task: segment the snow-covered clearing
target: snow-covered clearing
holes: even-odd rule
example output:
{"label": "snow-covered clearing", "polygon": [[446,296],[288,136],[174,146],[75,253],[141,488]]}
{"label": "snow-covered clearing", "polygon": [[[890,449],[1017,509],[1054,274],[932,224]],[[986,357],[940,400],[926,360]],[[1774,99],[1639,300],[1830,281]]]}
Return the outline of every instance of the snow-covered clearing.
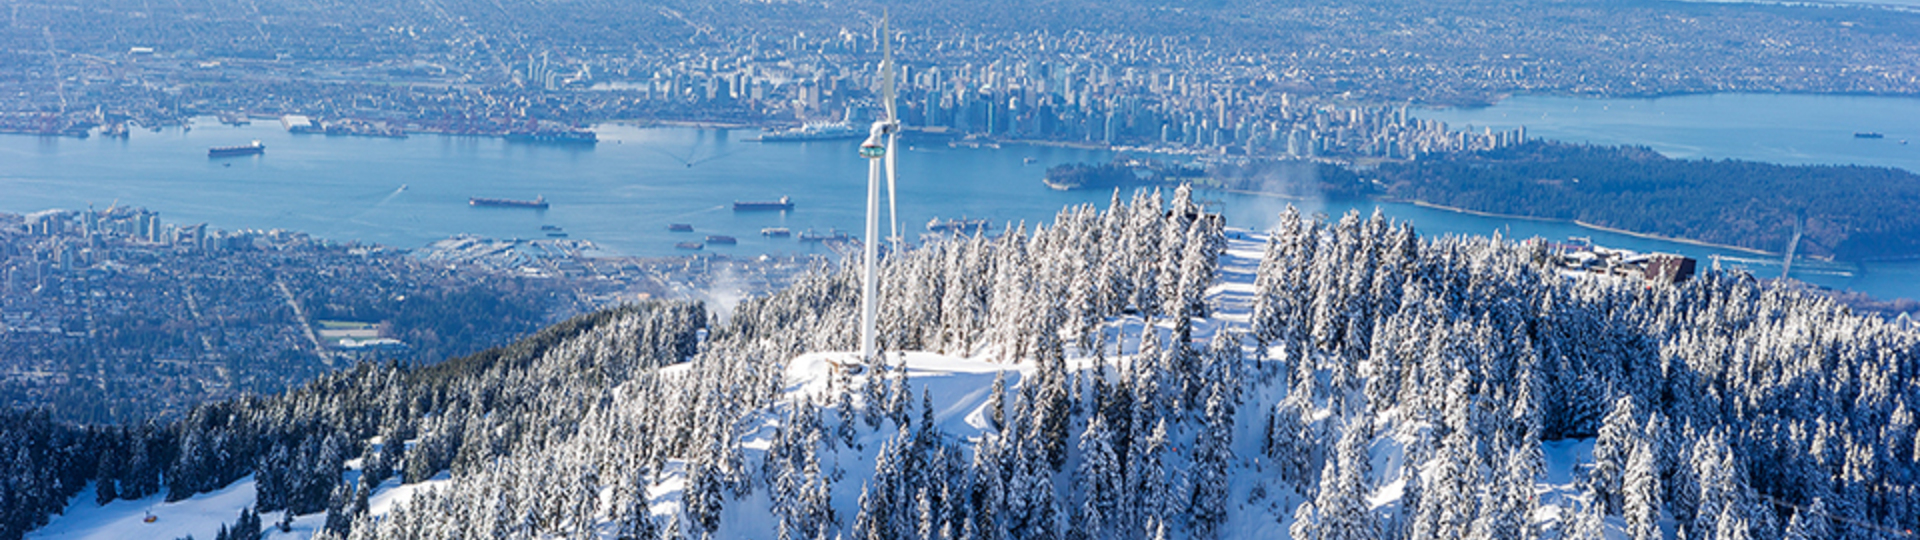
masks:
{"label": "snow-covered clearing", "polygon": [[[1235,422],[1228,522],[1220,532],[1222,538],[1291,538],[1288,530],[1295,508],[1306,500],[1273,472],[1260,447],[1269,411],[1287,395],[1278,383],[1252,387]],[[916,411],[923,390],[930,398],[938,428],[955,437],[971,440],[991,430],[987,409],[992,383],[1003,372],[1010,393],[1034,372],[1031,362],[1012,365],[989,361],[991,351],[969,358],[909,351],[892,357],[905,365]],[[1249,320],[1256,270],[1265,248],[1266,236],[1243,230],[1228,230],[1229,249],[1221,259],[1221,280],[1207,291],[1211,315],[1193,324],[1194,341],[1202,344],[1223,328],[1243,329]],[[1535,482],[1540,501],[1533,518],[1540,531],[1550,530],[1579,502],[1580,490],[1575,469],[1591,461],[1592,440],[1547,442],[1544,454],[1545,473]],[[889,422],[877,430],[861,429],[852,447],[836,447],[830,469],[842,475],[833,487],[834,510],[844,523],[858,513],[861,491],[873,479],[875,459],[884,443],[894,437],[895,430]],[[778,410],[807,399],[823,399],[841,366],[858,364],[853,352],[805,354],[788,362],[786,397],[774,406]],[[1383,521],[1399,512],[1404,480],[1400,476],[1407,442],[1382,435],[1371,449],[1373,477],[1368,501]],[[763,489],[743,500],[729,499],[715,538],[764,538],[776,527]],[[684,465],[677,462],[655,488],[652,509],[663,524],[679,511],[680,486],[684,485]],[[1141,318],[1128,316],[1110,320],[1103,329],[1123,351],[1137,350],[1148,325]],[[768,444],[783,415],[763,410],[761,424],[742,441],[750,461],[757,460]],[[1073,370],[1090,370],[1095,359],[1082,353],[1068,359]],[[1156,321],[1152,327],[1164,342],[1171,337],[1172,324]],[[870,373],[853,374],[840,391],[857,388]],[[1394,434],[1396,426],[1384,422],[1375,428],[1384,435]],[[1107,359],[1118,366],[1133,359],[1124,355]],[[1609,523],[1610,534],[1620,534],[1618,521]]]}
{"label": "snow-covered clearing", "polygon": [[[255,479],[250,475],[218,490],[171,503],[163,502],[164,493],[137,500],[117,500],[103,506],[95,504],[95,488],[90,484],[70,501],[64,514],[54,517],[48,525],[27,533],[27,540],[111,540],[144,539],[168,540],[190,536],[200,540],[212,540],[223,525],[232,525],[243,508],[252,507],[256,499]],[[448,476],[443,473],[425,481],[403,486],[397,476],[382,483],[369,499],[369,510],[374,516],[384,515],[396,505],[423,490],[436,488],[448,482]],[[282,532],[275,526],[282,518],[282,512],[269,512],[259,516],[266,527],[263,538],[270,540],[304,540],[312,537],[324,524],[324,512],[296,516],[287,532]],[[347,482],[357,481],[359,471],[351,468],[343,475]]]}

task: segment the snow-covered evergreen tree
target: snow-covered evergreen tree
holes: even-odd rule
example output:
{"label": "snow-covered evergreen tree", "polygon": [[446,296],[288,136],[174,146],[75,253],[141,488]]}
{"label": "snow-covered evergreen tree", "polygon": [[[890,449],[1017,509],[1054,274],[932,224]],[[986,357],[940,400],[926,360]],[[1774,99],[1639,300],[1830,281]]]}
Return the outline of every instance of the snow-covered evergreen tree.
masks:
{"label": "snow-covered evergreen tree", "polygon": [[1075,492],[1081,500],[1075,530],[1089,539],[1102,539],[1117,535],[1125,521],[1120,510],[1126,499],[1125,480],[1120,460],[1114,449],[1113,434],[1105,419],[1099,415],[1093,415],[1079,438],[1079,464]]}
{"label": "snow-covered evergreen tree", "polygon": [[1628,457],[1624,473],[1623,500],[1622,514],[1626,522],[1628,535],[1634,540],[1660,540],[1658,523],[1663,505],[1660,498],[1662,494],[1658,468],[1654,458],[1655,451],[1652,443],[1642,440],[1640,444],[1635,445]]}
{"label": "snow-covered evergreen tree", "polygon": [[[907,380],[897,352],[795,385],[808,353],[844,355],[857,340],[857,271],[824,267],[781,292],[743,301],[724,322],[693,303],[652,302],[584,316],[500,349],[431,366],[365,365],[346,369],[282,395],[210,404],[168,424],[65,432],[0,414],[1,497],[0,534],[50,513],[93,478],[97,502],[154,495],[193,496],[254,473],[259,509],[336,510],[329,536],[356,538],[483,536],[558,538],[607,533],[649,538],[646,493],[682,490],[659,538],[753,535],[814,539],[856,536],[934,538],[1197,538],[1290,523],[1298,538],[1527,538],[1557,504],[1561,538],[1599,538],[1610,519],[1630,537],[1649,538],[1664,526],[1690,538],[1875,537],[1920,526],[1912,403],[1920,338],[1911,327],[1850,313],[1830,301],[1715,271],[1675,285],[1566,278],[1544,265],[1546,245],[1469,237],[1418,238],[1408,226],[1352,212],[1327,225],[1289,209],[1267,238],[1251,283],[1220,283],[1222,258],[1246,266],[1262,239],[1231,241],[1182,189],[1168,201],[1143,191],[1104,210],[1069,208],[1053,223],[931,243],[884,259],[883,346],[997,360],[994,389],[931,393],[983,408],[961,411],[928,398],[929,381]],[[1548,441],[1595,438],[1588,496],[1536,495]],[[358,509],[386,470],[408,483],[444,477],[447,488],[421,491],[379,520]],[[1405,483],[1397,513],[1371,509],[1396,474]],[[766,522],[719,523],[751,512],[721,512],[722,503],[773,510]],[[939,428],[964,417],[987,424],[961,438]],[[350,456],[362,456],[361,482],[341,482]],[[1232,434],[1264,426],[1264,440],[1235,445]],[[1376,459],[1403,460],[1381,475],[1367,469]]]}

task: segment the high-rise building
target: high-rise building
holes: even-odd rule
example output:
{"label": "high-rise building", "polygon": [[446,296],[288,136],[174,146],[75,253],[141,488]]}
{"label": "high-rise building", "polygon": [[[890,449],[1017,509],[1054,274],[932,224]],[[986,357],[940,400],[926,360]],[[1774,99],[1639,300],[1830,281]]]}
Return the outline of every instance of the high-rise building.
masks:
{"label": "high-rise building", "polygon": [[1006,113],[1006,136],[1016,138],[1022,136],[1025,132],[1021,124],[1023,114],[1021,96],[1015,95],[1009,98]]}
{"label": "high-rise building", "polygon": [[1110,145],[1115,144],[1118,138],[1118,119],[1114,111],[1110,110],[1106,114],[1105,123],[1103,133],[1103,141]]}

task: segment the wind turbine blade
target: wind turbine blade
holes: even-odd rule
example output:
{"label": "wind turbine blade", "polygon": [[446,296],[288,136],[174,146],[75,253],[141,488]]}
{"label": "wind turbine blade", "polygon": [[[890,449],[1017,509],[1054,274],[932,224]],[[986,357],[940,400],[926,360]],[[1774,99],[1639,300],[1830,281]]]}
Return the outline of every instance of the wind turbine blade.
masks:
{"label": "wind turbine blade", "polygon": [[897,122],[898,118],[895,107],[895,68],[891,56],[891,36],[888,23],[889,15],[883,13],[883,18],[881,25],[883,56],[881,67],[883,80],[882,84],[884,105],[888,121]]}
{"label": "wind turbine blade", "polygon": [[897,245],[901,239],[897,231],[898,226],[896,201],[897,197],[895,163],[895,133],[889,133],[887,139],[886,170],[888,193],[889,215],[889,235]]}

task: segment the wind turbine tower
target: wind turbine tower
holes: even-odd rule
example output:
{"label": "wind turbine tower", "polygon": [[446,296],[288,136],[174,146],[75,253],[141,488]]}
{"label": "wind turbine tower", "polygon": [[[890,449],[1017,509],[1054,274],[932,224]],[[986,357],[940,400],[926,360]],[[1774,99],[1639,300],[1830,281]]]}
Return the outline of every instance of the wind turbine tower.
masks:
{"label": "wind turbine tower", "polygon": [[860,145],[859,155],[869,161],[869,169],[865,233],[862,238],[864,271],[861,324],[861,360],[872,360],[875,352],[878,292],[877,282],[879,191],[884,167],[889,203],[889,238],[898,243],[895,197],[895,140],[900,127],[895,107],[894,66],[891,56],[890,35],[887,18],[884,14],[880,28],[883,55],[880,71],[885,116],[872,124],[869,137]]}

